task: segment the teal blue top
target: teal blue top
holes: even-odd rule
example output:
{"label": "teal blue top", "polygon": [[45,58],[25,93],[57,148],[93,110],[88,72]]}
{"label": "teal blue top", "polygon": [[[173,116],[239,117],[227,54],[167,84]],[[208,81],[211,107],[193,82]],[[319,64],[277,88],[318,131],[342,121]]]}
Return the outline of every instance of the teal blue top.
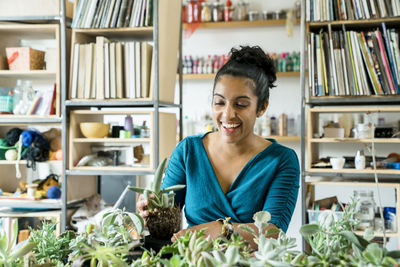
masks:
{"label": "teal blue top", "polygon": [[186,188],[177,192],[175,197],[176,203],[185,208],[185,214],[189,227],[200,224],[213,221],[219,218],[232,217],[231,222],[246,223],[254,222],[252,218],[254,213],[262,210],[271,213],[271,223],[286,232],[294,210],[297,198],[299,186],[299,165],[296,153],[291,149],[281,145],[272,139],[267,139],[273,143],[264,150],[252,158],[243,168],[225,195],[216,176],[201,139],[207,134],[203,134],[185,138],[177,145],[170,158],[162,185],[162,189],[177,184],[185,184]]}

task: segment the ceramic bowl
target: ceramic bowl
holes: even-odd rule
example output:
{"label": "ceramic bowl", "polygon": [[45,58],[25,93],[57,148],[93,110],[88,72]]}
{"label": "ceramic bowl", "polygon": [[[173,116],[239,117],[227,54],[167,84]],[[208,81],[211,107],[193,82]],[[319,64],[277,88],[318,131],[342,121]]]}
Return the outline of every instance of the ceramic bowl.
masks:
{"label": "ceramic bowl", "polygon": [[330,162],[332,166],[332,169],[342,169],[344,166],[345,162],[345,158],[341,157],[337,157],[339,158],[330,158]]}
{"label": "ceramic bowl", "polygon": [[108,124],[97,122],[84,122],[80,123],[80,130],[84,137],[89,138],[102,138],[107,136],[109,132],[110,126],[110,124]]}

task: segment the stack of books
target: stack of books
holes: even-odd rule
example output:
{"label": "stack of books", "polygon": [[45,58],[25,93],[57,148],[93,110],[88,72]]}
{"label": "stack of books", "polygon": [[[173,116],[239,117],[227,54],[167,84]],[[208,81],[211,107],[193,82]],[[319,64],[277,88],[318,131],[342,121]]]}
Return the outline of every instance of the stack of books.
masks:
{"label": "stack of books", "polygon": [[369,31],[346,31],[345,26],[342,26],[343,31],[332,31],[329,24],[328,31],[313,32],[309,33],[308,40],[309,88],[311,96],[349,96],[372,95],[400,95],[400,63],[399,40],[399,31],[395,29],[387,29],[385,23],[382,23],[382,28]]}
{"label": "stack of books", "polygon": [[107,39],[106,37],[98,36],[95,43],[82,44],[76,43],[73,48],[72,78],[70,92],[70,99],[126,99],[151,98],[154,85],[154,75],[153,48],[149,43],[133,41],[125,42],[114,42]]}
{"label": "stack of books", "polygon": [[133,27],[143,27],[152,26],[152,0],[79,0],[71,27],[74,28],[110,28]]}
{"label": "stack of books", "polygon": [[324,21],[347,20],[353,20],[377,18],[382,18],[400,16],[400,2],[396,0],[328,0],[306,0],[306,21]]}

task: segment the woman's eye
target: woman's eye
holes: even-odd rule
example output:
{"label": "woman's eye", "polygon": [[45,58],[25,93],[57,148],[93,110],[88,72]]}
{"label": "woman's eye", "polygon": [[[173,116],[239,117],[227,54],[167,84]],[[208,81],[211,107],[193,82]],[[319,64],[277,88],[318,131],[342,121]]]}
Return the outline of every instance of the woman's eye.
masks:
{"label": "woman's eye", "polygon": [[224,105],[224,103],[222,102],[216,102],[213,104],[218,105]]}
{"label": "woman's eye", "polygon": [[247,107],[248,105],[248,103],[237,103],[236,105],[239,107]]}

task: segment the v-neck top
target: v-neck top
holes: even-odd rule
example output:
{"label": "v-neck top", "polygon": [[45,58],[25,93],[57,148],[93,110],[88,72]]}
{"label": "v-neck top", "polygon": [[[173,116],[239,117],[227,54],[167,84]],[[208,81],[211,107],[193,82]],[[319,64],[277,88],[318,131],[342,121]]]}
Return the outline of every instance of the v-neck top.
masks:
{"label": "v-neck top", "polygon": [[162,185],[162,189],[179,184],[185,184],[186,188],[176,192],[175,200],[181,207],[185,206],[185,215],[189,227],[223,218],[230,217],[232,222],[245,223],[255,222],[252,218],[254,213],[262,210],[267,211],[271,214],[270,222],[286,232],[295,207],[298,194],[300,173],[297,155],[293,150],[279,144],[273,139],[267,139],[273,143],[249,160],[240,172],[227,192],[224,194],[210,161],[202,140],[206,134],[187,137],[180,142],[173,152],[168,163]]}

